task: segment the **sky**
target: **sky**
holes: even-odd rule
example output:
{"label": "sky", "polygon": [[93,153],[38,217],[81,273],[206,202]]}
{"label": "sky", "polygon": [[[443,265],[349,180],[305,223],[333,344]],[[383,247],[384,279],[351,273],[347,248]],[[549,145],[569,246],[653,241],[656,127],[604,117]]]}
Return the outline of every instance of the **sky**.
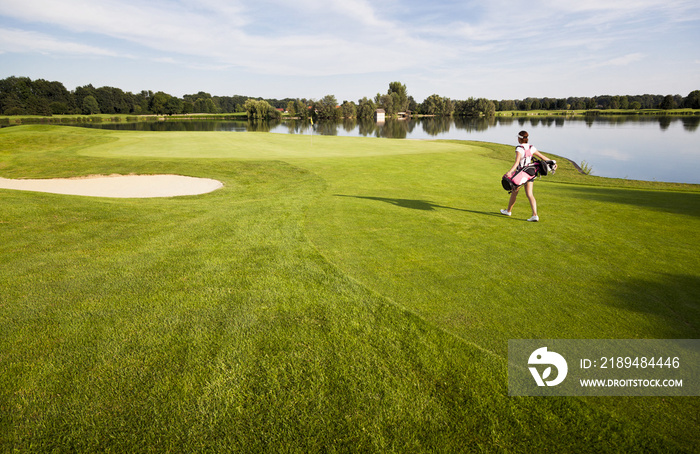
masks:
{"label": "sky", "polygon": [[482,97],[496,100],[538,97],[657,94],[687,94],[700,88],[700,1],[691,0],[319,0],[0,0],[0,79],[13,76],[62,82],[69,91],[84,85],[109,86],[136,93],[143,90],[162,91],[178,97],[203,91],[218,96],[242,95],[251,97],[320,99],[333,94],[339,102],[386,93],[390,82],[400,81],[418,103],[433,94],[457,100]]}

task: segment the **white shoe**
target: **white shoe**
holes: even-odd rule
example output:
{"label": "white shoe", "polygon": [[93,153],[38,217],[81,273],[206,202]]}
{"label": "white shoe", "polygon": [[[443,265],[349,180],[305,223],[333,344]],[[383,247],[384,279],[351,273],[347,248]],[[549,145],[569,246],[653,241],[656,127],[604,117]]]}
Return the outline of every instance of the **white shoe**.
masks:
{"label": "white shoe", "polygon": [[527,221],[532,222],[537,222],[539,221],[539,217],[536,215],[532,216],[531,218],[527,219]]}
{"label": "white shoe", "polygon": [[502,214],[506,216],[511,216],[511,212],[508,211],[504,209],[502,209],[500,210],[501,214]]}

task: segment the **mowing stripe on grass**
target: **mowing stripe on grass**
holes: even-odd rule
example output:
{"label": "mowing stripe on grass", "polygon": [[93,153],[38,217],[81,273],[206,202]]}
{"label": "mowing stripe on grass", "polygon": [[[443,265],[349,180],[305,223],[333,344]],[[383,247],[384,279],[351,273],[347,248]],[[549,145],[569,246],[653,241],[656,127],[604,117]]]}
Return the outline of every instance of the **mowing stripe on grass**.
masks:
{"label": "mowing stripe on grass", "polygon": [[[698,207],[695,186],[620,183],[580,177],[567,168],[535,183],[542,223],[526,224],[527,202],[521,199],[511,219],[496,214],[508,198],[498,182],[513,148],[488,144],[323,138],[312,148],[293,136],[263,134],[125,133],[42,126],[0,130],[0,176],[46,177],[109,173],[170,173],[219,179],[226,186],[211,194],[170,199],[118,200],[0,191],[0,287],[0,451],[298,451],[438,452],[493,451],[647,452],[693,451],[697,444],[698,399],[544,399],[507,397],[505,343],[515,337],[698,337]],[[530,268],[542,277],[517,271]]]}

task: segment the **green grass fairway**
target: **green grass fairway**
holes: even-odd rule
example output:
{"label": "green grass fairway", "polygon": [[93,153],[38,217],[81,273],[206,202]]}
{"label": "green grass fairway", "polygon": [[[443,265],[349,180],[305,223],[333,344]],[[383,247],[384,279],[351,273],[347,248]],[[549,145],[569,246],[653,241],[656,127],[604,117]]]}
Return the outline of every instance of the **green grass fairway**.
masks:
{"label": "green grass fairway", "polygon": [[0,452],[662,452],[700,452],[700,398],[516,398],[507,396],[507,340],[523,338],[700,338],[700,186],[637,182],[580,175],[562,158],[558,172],[534,183],[541,223],[526,223],[530,209],[523,193],[510,219],[497,213],[508,201],[499,178],[511,165],[513,146],[475,142],[421,141],[255,133],[120,132],[53,126],[20,126],[0,130],[0,178],[42,178],[100,174],[176,174],[219,179],[225,188],[205,195],[154,199],[110,199],[0,190]]}

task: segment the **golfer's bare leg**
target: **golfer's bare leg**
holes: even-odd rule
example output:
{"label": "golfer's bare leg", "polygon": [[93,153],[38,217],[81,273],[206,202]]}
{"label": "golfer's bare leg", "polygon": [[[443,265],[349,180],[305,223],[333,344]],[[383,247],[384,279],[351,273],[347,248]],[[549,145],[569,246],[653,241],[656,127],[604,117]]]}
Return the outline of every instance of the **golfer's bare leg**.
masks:
{"label": "golfer's bare leg", "polygon": [[511,212],[514,205],[516,201],[517,195],[519,191],[520,187],[519,187],[514,190],[511,193],[507,210],[509,212]]}
{"label": "golfer's bare leg", "polygon": [[526,195],[530,203],[532,210],[532,214],[533,216],[537,216],[537,205],[533,190],[534,185],[532,181],[527,183],[526,183],[525,187],[526,193]]}

